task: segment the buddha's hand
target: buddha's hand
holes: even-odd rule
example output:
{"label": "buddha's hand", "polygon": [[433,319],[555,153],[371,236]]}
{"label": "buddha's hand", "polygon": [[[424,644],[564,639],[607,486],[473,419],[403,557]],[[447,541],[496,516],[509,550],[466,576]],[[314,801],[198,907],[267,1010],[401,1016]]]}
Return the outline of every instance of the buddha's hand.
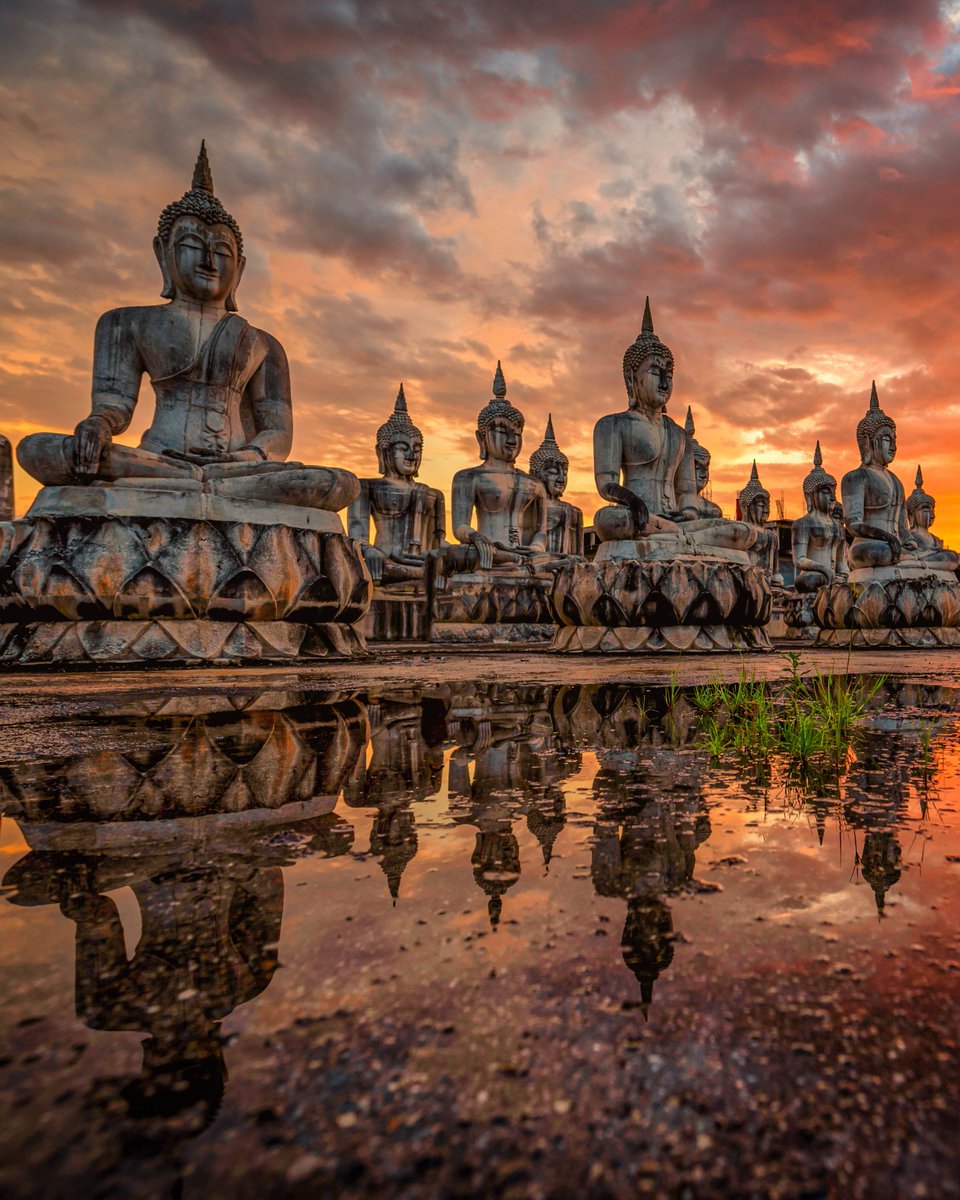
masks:
{"label": "buddha's hand", "polygon": [[914,552],[919,549],[919,543],[916,538],[909,535],[903,539],[902,546],[903,550]]}
{"label": "buddha's hand", "polygon": [[362,547],[363,558],[369,570],[372,581],[377,582],[382,579],[385,556],[382,551],[373,546],[365,543]]}
{"label": "buddha's hand", "polygon": [[405,552],[393,556],[394,560],[400,564],[415,567],[423,567],[426,560],[426,555],[409,552]]}
{"label": "buddha's hand", "polygon": [[186,451],[167,449],[162,452],[164,456],[180,461],[184,461],[201,467],[234,462],[265,462],[265,455],[260,451],[254,448],[244,448],[231,452],[223,452],[209,451],[199,448],[192,448]]}
{"label": "buddha's hand", "polygon": [[73,463],[76,473],[81,476],[91,476],[97,473],[103,453],[112,440],[111,426],[107,419],[101,415],[93,414],[79,423],[74,431],[73,456]]}
{"label": "buddha's hand", "polygon": [[699,518],[700,514],[698,509],[691,507],[687,507],[682,509],[669,512],[665,514],[668,519],[678,523],[690,521]]}
{"label": "buddha's hand", "polygon": [[479,558],[479,565],[482,570],[488,570],[492,569],[494,561],[495,544],[491,539],[476,531],[472,531],[470,537],[470,542],[477,550]]}

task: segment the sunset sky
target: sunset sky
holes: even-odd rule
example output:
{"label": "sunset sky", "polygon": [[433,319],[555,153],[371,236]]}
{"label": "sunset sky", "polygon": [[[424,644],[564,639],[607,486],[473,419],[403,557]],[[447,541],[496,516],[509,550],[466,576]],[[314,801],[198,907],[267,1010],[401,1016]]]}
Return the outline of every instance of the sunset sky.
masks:
{"label": "sunset sky", "polygon": [[[791,517],[802,512],[801,484],[819,436],[827,469],[837,477],[858,463],[854,432],[876,378],[882,407],[898,422],[898,471],[909,493],[918,460],[938,505],[937,533],[960,549],[960,4],[742,0],[641,3],[612,0],[217,0],[9,0],[0,7],[0,115],[5,151],[0,168],[0,431],[15,441],[35,429],[69,431],[89,409],[91,335],[99,313],[117,305],[161,302],[151,243],[160,209],[187,189],[201,136],[207,140],[216,192],[244,232],[249,265],[239,294],[242,314],[281,339],[292,362],[296,427],[294,458],[376,474],[373,439],[403,379],[411,415],[426,435],[422,480],[447,489],[454,470],[476,462],[475,420],[501,358],[511,399],[527,416],[522,466],[541,439],[548,411],[572,466],[568,499],[595,512],[590,439],[597,418],[626,406],[620,363],[650,294],[656,330],[676,354],[673,417],[693,406],[699,440],[713,453],[713,495],[728,514],[756,456],[762,481]],[[153,401],[147,384],[128,441],[138,441]],[[38,486],[18,472],[18,510],[23,511]]]}

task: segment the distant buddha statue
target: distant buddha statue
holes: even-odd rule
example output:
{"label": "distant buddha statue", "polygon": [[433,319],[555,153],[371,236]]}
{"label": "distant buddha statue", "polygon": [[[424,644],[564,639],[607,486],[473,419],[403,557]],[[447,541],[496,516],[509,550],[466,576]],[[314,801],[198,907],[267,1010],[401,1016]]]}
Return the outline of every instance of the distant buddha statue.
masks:
{"label": "distant buddha statue", "polygon": [[738,498],[743,519],[756,531],[756,538],[750,552],[751,559],[770,573],[773,585],[783,587],[783,581],[779,571],[779,550],[777,531],[766,528],[766,524],[770,516],[770,493],[761,485],[756,461],[754,460],[749,481],[740,493]]}
{"label": "distant buddha statue", "polygon": [[713,518],[722,518],[722,510],[717,504],[702,494],[709,483],[709,471],[711,459],[711,453],[695,439],[695,427],[691,407],[688,406],[684,428],[693,448],[696,485],[699,511],[702,517]]}
{"label": "distant buddha statue", "polygon": [[932,559],[937,565],[938,569],[956,570],[960,563],[960,555],[945,549],[942,539],[930,532],[930,528],[935,518],[935,499],[923,490],[923,481],[921,469],[918,464],[915,480],[915,489],[906,499],[907,516],[909,528],[916,542],[916,557],[925,562]]}
{"label": "distant buddha statue", "polygon": [[522,444],[524,416],[506,400],[506,385],[499,361],[493,384],[493,397],[479,413],[476,432],[481,464],[457,472],[452,482],[452,520],[454,533],[461,545],[436,551],[437,558],[448,570],[463,571],[530,568],[546,562],[547,496],[542,483],[515,466]]}
{"label": "distant buddha statue", "polygon": [[880,408],[875,382],[872,387],[868,410],[857,426],[856,436],[861,456],[861,465],[844,476],[840,484],[846,529],[854,538],[847,554],[851,569],[874,569],[894,566],[952,571],[957,567],[957,555],[950,551],[931,548],[922,556],[918,538],[907,524],[904,491],[901,481],[888,469],[896,454],[896,424]]}
{"label": "distant buddha statue", "polygon": [[628,399],[627,410],[601,417],[594,430],[594,460],[596,485],[601,496],[612,503],[597,513],[593,524],[602,542],[596,562],[611,558],[672,559],[678,555],[708,555],[746,563],[745,551],[756,541],[756,533],[743,523],[702,516],[698,495],[692,439],[664,412],[673,390],[674,355],[655,333],[648,298],[639,335],[623,356],[623,373]]}
{"label": "distant buddha statue", "polygon": [[846,542],[841,525],[833,514],[836,503],[836,480],[823,469],[820,445],[818,440],[813,459],[813,468],[804,479],[802,487],[808,513],[793,522],[791,527],[792,555],[796,572],[795,587],[798,592],[811,593],[847,574],[845,555]]}
{"label": "distant buddha statue", "polygon": [[[349,505],[348,534],[361,542],[363,554],[373,580],[387,583],[424,579],[427,552],[442,546],[445,532],[445,502],[442,492],[416,481],[422,458],[423,436],[409,417],[402,383],[391,416],[377,431],[376,444],[380,478],[360,480],[360,495]],[[371,518],[376,532],[373,543],[369,541]]]}
{"label": "distant buddha statue", "polygon": [[[337,511],[357,496],[358,480],[348,471],[286,462],[292,439],[290,379],[284,350],[275,338],[251,325],[237,313],[236,293],[245,264],[242,235],[236,222],[215,196],[205,147],[202,143],[190,190],[162,212],[153,246],[163,277],[162,295],[168,304],[114,309],[101,317],[95,334],[92,409],[70,436],[42,433],[28,436],[19,443],[18,458],[25,470],[45,485],[131,486],[208,492],[235,501],[251,500]],[[145,373],[150,379],[157,400],[152,421],[136,449],[113,441],[130,426]]]}
{"label": "distant buddha statue", "polygon": [[543,442],[531,455],[529,466],[530,475],[541,482],[547,494],[546,519],[546,549],[553,554],[583,555],[583,516],[581,510],[561,499],[567,484],[569,460],[559,447],[555,437],[551,415],[548,420]]}

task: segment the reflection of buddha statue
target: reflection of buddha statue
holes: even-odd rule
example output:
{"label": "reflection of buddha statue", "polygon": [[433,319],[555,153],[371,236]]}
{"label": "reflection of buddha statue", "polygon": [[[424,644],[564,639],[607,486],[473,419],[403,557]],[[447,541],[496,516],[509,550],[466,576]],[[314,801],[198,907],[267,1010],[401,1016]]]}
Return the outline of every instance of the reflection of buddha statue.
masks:
{"label": "reflection of buddha statue", "polygon": [[923,490],[922,470],[918,464],[914,491],[907,497],[906,506],[909,529],[916,544],[915,555],[922,562],[930,562],[940,569],[956,570],[960,565],[960,555],[945,549],[942,539],[930,532],[930,528],[935,518],[935,499]]}
{"label": "reflection of buddha statue", "polygon": [[886,894],[901,878],[901,848],[896,833],[891,830],[866,832],[860,855],[861,874],[873,890],[878,914],[884,915]]}
{"label": "reflection of buddha statue", "polygon": [[679,554],[710,555],[747,564],[746,556],[738,556],[755,542],[755,533],[742,523],[702,517],[697,492],[693,444],[682,429],[664,413],[673,390],[673,353],[654,333],[648,299],[640,335],[624,354],[623,371],[628,398],[628,410],[602,417],[594,430],[594,466],[598,492],[612,504],[596,513],[593,524],[602,541],[596,561],[619,557],[671,560]]}
{"label": "reflection of buddha statue", "polygon": [[791,529],[793,559],[796,572],[795,587],[798,592],[809,593],[846,575],[845,548],[846,544],[842,528],[832,514],[836,501],[836,480],[823,469],[820,445],[818,440],[813,459],[813,468],[804,479],[802,487],[808,513],[793,522]]}
{"label": "reflection of buddha statue", "polygon": [[770,515],[770,495],[760,482],[756,461],[754,460],[749,481],[740,493],[738,498],[744,521],[755,530],[755,540],[750,551],[751,560],[769,572],[774,586],[782,586],[783,580],[779,573],[779,546],[776,532],[765,527]]}
{"label": "reflection of buddha statue", "polygon": [[[119,308],[101,316],[95,336],[92,410],[71,435],[33,434],[20,441],[17,454],[23,468],[45,485],[158,488],[212,494],[228,501],[256,501],[336,511],[355,497],[358,487],[357,478],[347,471],[285,462],[292,440],[290,381],[286,358],[280,343],[236,314],[236,292],[245,264],[240,228],[215,197],[205,149],[202,145],[190,191],[162,212],[153,246],[162,272],[165,305]],[[136,450],[114,442],[131,424],[144,373],[149,376],[156,396],[155,416]]]}
{"label": "reflection of buddha statue", "polygon": [[549,416],[543,442],[531,455],[529,466],[531,476],[541,482],[547,494],[546,531],[546,549],[552,553],[574,555],[583,555],[583,518],[581,510],[561,499],[567,484],[569,461],[558,445],[553,429],[552,416]]}
{"label": "reflection of buddha statue", "polygon": [[[380,478],[360,480],[360,493],[349,509],[348,534],[361,542],[366,563],[374,580],[386,583],[423,579],[425,571],[425,554],[441,546],[445,532],[445,504],[442,492],[417,482],[423,448],[422,434],[409,418],[402,383],[392,415],[377,431],[376,444]],[[371,517],[375,528],[373,545],[369,541]]]}
{"label": "reflection of buddha statue", "polygon": [[711,453],[695,439],[695,427],[691,408],[688,406],[684,428],[693,448],[695,473],[699,512],[702,517],[722,518],[722,511],[719,505],[702,494],[709,483],[709,471],[711,459]]}

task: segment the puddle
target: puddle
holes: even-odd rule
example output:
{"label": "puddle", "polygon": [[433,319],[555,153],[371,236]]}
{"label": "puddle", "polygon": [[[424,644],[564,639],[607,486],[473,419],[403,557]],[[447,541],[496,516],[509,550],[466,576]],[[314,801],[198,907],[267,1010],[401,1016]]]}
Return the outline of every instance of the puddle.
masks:
{"label": "puddle", "polygon": [[892,679],[878,689],[836,769],[729,751],[712,758],[691,690],[590,686],[450,685],[359,693],[256,692],[91,702],[84,714],[8,727],[0,754],[0,946],[4,983],[0,1069],[0,1191],[9,1196],[638,1196],[956,1196],[960,970],[960,690]]}

